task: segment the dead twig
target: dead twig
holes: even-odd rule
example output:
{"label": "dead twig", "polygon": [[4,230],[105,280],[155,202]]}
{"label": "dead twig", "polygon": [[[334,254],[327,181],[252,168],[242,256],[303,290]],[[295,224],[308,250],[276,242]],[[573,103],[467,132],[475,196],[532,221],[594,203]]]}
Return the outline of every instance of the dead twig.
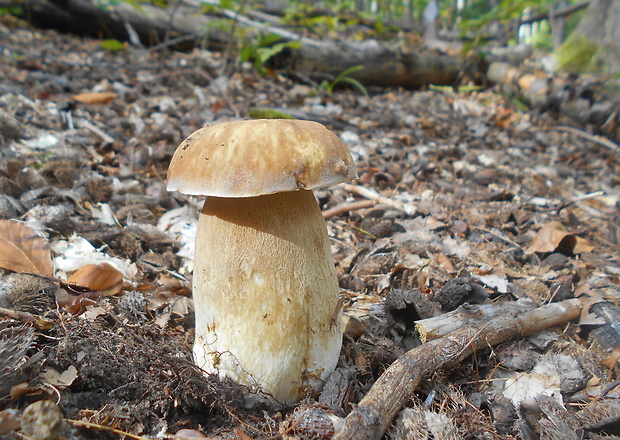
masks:
{"label": "dead twig", "polygon": [[553,130],[557,131],[570,133],[578,136],[603,146],[616,152],[616,153],[620,153],[620,146],[608,139],[602,136],[597,135],[593,135],[578,129],[572,127],[562,126],[548,127],[547,130]]}
{"label": "dead twig", "polygon": [[580,196],[570,201],[562,203],[558,209],[556,211],[558,215],[564,209],[572,205],[580,202],[586,200],[598,197],[604,195],[604,191],[597,191],[592,193],[591,193]]}
{"label": "dead twig", "polygon": [[527,336],[556,325],[562,324],[580,316],[582,304],[577,298],[564,301],[551,304],[525,312],[517,311],[463,327],[443,337],[436,339],[410,351],[395,361],[378,379],[363,399],[345,419],[343,424],[336,432],[331,440],[377,440],[382,437],[396,415],[411,398],[421,381],[439,369],[450,369],[478,350],[520,337]]}
{"label": "dead twig", "polygon": [[97,429],[104,431],[112,432],[118,435],[136,440],[150,440],[149,438],[140,436],[123,431],[118,429],[103,425],[101,425],[84,421],[71,419],[64,419],[68,422],[75,426],[79,426],[88,428]]}
{"label": "dead twig", "polygon": [[387,197],[383,196],[376,191],[362,186],[350,184],[343,184],[342,188],[347,191],[388,206],[395,209],[402,211],[409,215],[415,215],[417,209],[412,205],[407,205]]}
{"label": "dead twig", "polygon": [[8,308],[0,307],[0,317],[6,317],[24,323],[32,324],[37,330],[41,330],[50,329],[53,325],[53,321],[38,315],[34,315],[30,313],[21,311],[16,311]]}
{"label": "dead twig", "polygon": [[375,202],[371,200],[364,200],[360,201],[341,204],[329,209],[323,211],[323,215],[324,219],[328,219],[335,216],[344,214],[355,210],[367,208],[374,206]]}
{"label": "dead twig", "polygon": [[76,122],[77,127],[85,129],[91,132],[103,140],[105,144],[114,144],[115,139],[104,132],[88,120],[84,119],[77,119]]}

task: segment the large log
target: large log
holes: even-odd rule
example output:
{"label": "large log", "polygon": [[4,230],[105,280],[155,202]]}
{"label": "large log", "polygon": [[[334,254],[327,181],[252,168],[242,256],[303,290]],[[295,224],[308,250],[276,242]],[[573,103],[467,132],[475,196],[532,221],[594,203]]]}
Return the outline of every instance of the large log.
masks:
{"label": "large log", "polygon": [[446,85],[454,84],[464,65],[463,57],[434,53],[426,53],[404,48],[399,44],[391,45],[374,40],[358,41],[325,41],[318,45],[302,45],[297,51],[285,51],[275,57],[275,66],[279,68],[318,77],[334,77],[350,67],[362,66],[365,68],[349,75],[366,85],[391,86],[400,86],[408,88],[416,88],[427,84]]}

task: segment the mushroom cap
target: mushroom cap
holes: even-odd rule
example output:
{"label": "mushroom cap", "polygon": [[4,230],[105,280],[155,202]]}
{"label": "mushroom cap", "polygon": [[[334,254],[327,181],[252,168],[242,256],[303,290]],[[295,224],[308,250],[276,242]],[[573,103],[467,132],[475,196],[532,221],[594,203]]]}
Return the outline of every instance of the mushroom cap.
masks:
{"label": "mushroom cap", "polygon": [[251,197],[279,192],[326,187],[357,178],[354,161],[339,137],[320,124],[312,121],[277,119],[260,119],[224,122],[201,128],[186,138],[178,147],[169,166],[167,190],[188,194],[221,197]]}

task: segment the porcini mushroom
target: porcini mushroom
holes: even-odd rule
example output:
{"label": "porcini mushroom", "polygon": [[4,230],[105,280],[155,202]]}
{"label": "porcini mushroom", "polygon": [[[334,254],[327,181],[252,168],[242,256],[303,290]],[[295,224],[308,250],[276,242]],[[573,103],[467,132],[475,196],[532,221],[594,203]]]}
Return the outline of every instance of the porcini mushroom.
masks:
{"label": "porcini mushroom", "polygon": [[193,293],[196,319],[195,362],[206,371],[230,378],[281,403],[294,403],[321,384],[335,368],[342,342],[341,319],[338,284],[325,223],[319,206],[311,190],[353,180],[357,175],[351,155],[337,136],[318,123],[298,120],[247,120],[221,123],[199,129],[182,142],[173,156],[168,173],[168,190],[207,197],[198,221],[193,280]]}

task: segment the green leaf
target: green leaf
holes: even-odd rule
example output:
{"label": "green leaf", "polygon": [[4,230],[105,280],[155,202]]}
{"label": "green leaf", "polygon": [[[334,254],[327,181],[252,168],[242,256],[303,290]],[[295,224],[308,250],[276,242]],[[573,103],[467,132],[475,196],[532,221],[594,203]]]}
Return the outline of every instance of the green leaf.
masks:
{"label": "green leaf", "polygon": [[0,17],[6,15],[21,16],[22,14],[22,10],[20,7],[14,6],[16,7],[10,7],[0,8]]}
{"label": "green leaf", "polygon": [[364,85],[357,80],[353,78],[348,77],[344,77],[340,80],[343,82],[346,82],[356,87],[367,97],[369,97],[369,95]]}
{"label": "green leaf", "polygon": [[125,49],[125,47],[123,43],[115,39],[109,39],[101,42],[100,45],[103,49],[106,49],[115,52],[121,51]]}
{"label": "green leaf", "polygon": [[248,116],[254,119],[296,119],[292,115],[276,109],[264,108],[253,107],[248,110]]}

